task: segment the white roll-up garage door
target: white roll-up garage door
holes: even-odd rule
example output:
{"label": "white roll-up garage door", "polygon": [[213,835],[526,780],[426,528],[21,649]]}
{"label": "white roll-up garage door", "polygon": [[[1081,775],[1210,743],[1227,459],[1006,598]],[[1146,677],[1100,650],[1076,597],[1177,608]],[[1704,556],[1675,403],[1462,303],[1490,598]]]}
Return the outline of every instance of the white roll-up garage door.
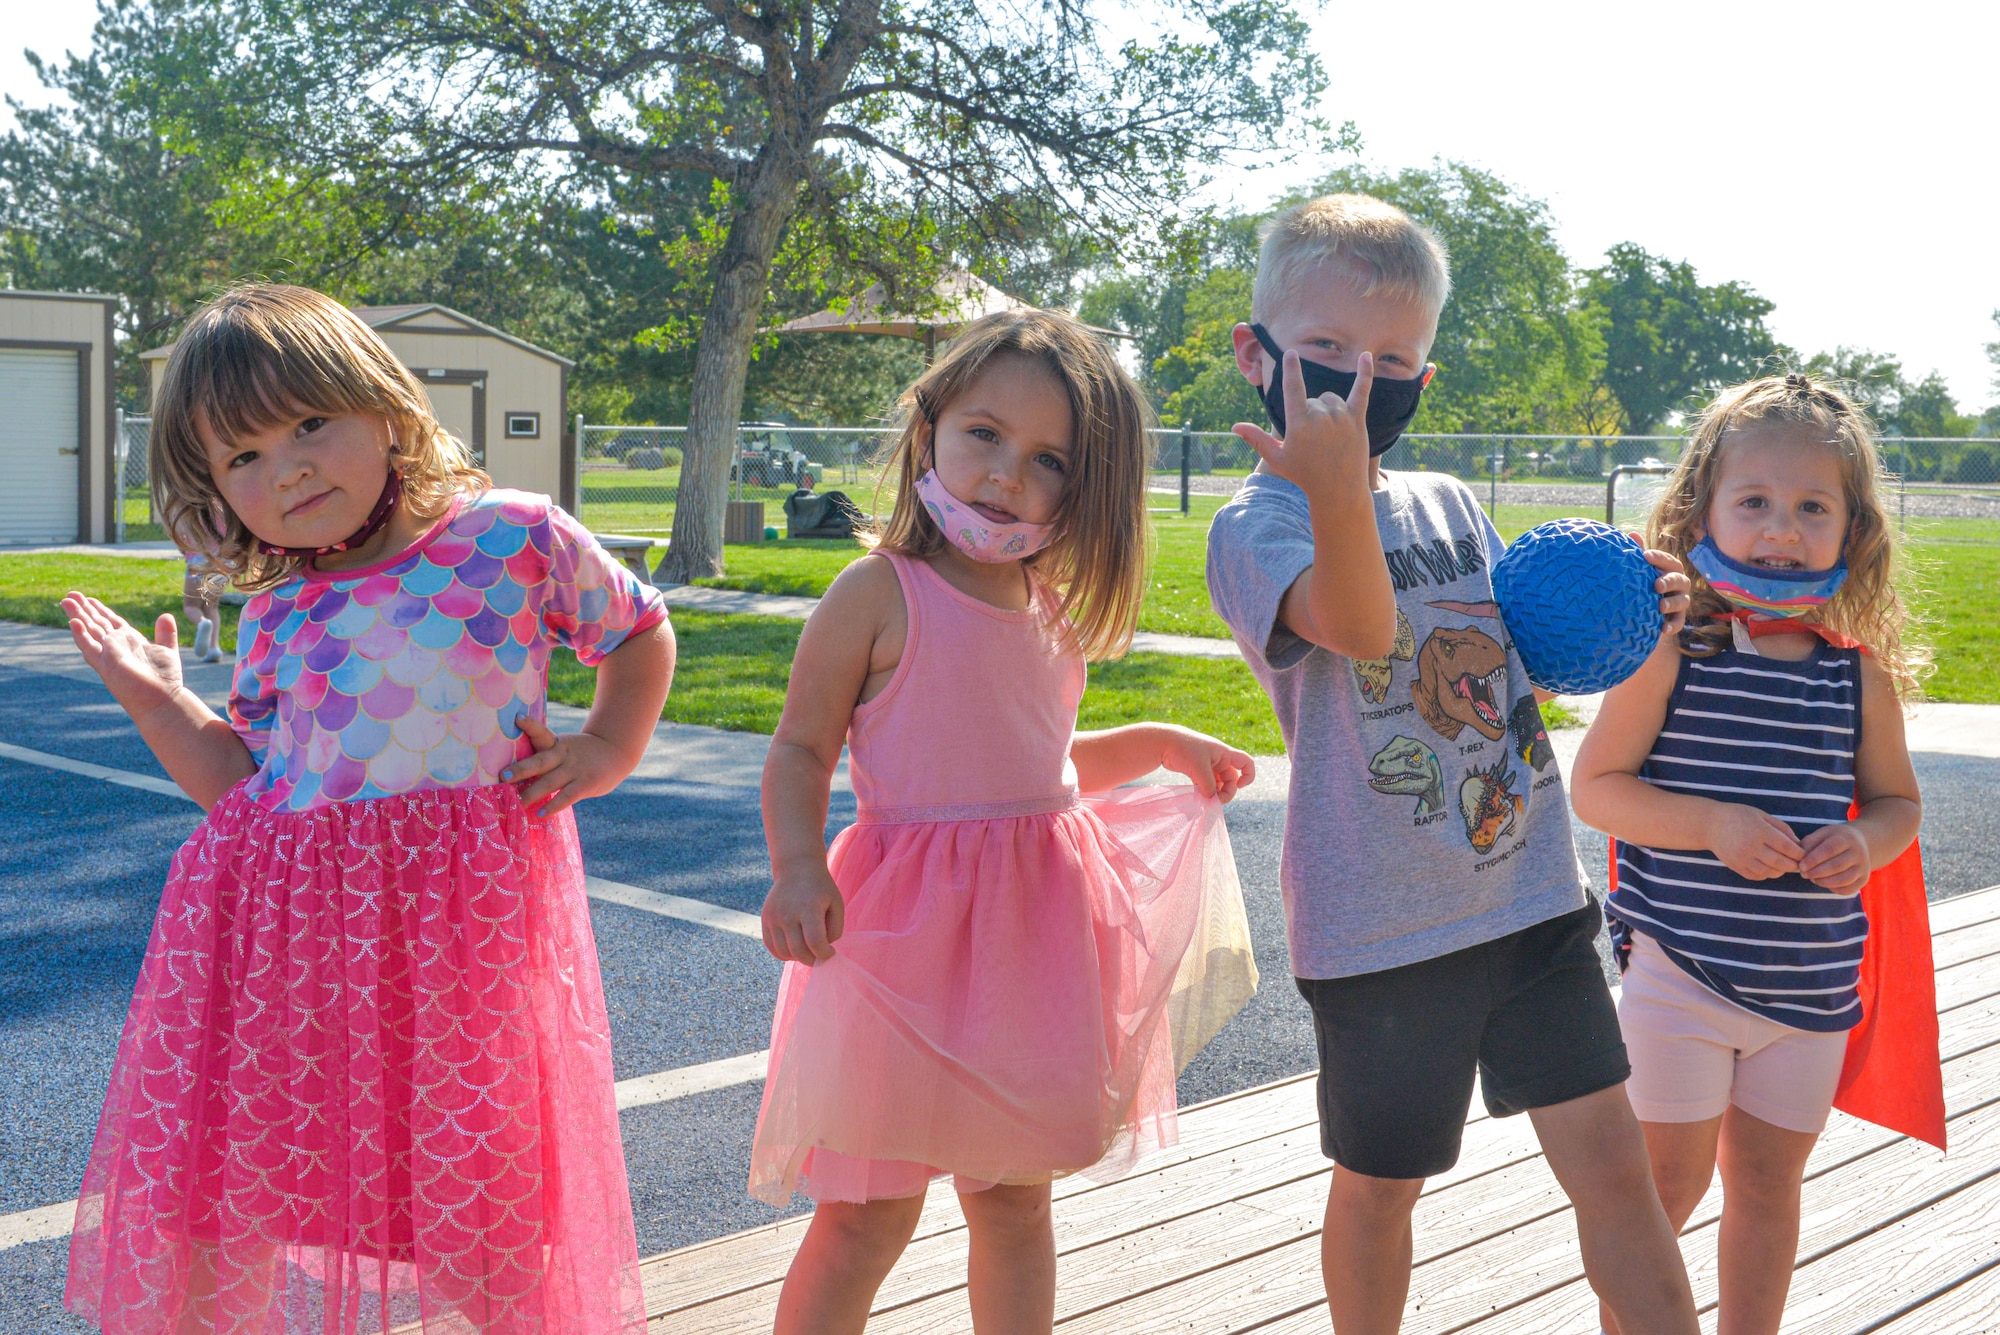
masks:
{"label": "white roll-up garage door", "polygon": [[73,351],[0,349],[0,542],[75,542],[78,532],[79,422],[78,357]]}

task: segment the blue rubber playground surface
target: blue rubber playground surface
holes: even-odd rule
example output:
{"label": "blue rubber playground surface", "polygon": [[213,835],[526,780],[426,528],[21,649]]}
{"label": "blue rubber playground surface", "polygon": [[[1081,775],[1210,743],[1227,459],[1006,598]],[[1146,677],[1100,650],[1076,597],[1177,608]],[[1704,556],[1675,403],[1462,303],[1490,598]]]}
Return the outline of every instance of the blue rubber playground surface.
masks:
{"label": "blue rubber playground surface", "polygon": [[[0,644],[0,944],[0,1335],[85,1331],[59,1305],[67,1235],[21,1241],[22,1215],[74,1198],[168,860],[200,819],[188,801],[53,766],[48,758],[142,776],[165,777],[127,721],[95,681],[51,669],[51,654],[20,655]],[[663,728],[651,763],[617,792],[578,811],[588,872],[604,880],[754,915],[768,881],[754,785],[758,740]],[[746,1056],[767,1047],[770,1006],[779,970],[756,939],[697,921],[596,898],[592,904],[620,1082]],[[626,1108],[621,1119],[642,1254],[655,1253],[778,1218],[742,1190],[761,1082],[741,1081]],[[1288,978],[1277,876],[1283,802],[1264,786],[1229,811],[1264,989],[1182,1078],[1182,1103],[1197,1102],[1308,1070],[1313,1062],[1309,1018]],[[1925,846],[1934,899],[2000,882],[1999,758],[1918,753],[1927,804]],[[676,753],[698,743],[738,758],[732,765],[675,764]],[[1579,852],[1601,885],[1604,841],[1579,829]],[[833,826],[852,817],[851,798],[836,796]]]}

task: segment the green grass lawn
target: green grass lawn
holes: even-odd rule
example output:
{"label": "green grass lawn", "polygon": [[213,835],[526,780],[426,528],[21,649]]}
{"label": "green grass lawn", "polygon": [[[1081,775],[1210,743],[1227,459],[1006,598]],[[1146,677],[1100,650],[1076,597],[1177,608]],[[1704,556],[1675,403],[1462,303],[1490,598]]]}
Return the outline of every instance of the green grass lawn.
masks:
{"label": "green grass lawn", "polygon": [[1916,633],[1933,647],[1936,672],[1926,685],[1926,696],[1941,701],[2000,704],[2000,525],[1984,520],[1915,519],[1908,522],[1909,549],[1916,572],[1918,592],[1914,602],[1921,621]]}
{"label": "green grass lawn", "polygon": [[[150,635],[155,619],[164,612],[176,615],[182,645],[191,644],[194,628],[183,616],[181,590],[184,568],[179,561],[122,557],[51,555],[0,555],[0,620],[67,628],[68,621],[60,606],[61,597],[74,589],[97,597]],[[234,649],[238,608],[225,605],[221,609],[224,650]]]}
{"label": "green grass lawn", "polygon": [[[1980,520],[1913,520],[1910,546],[1918,577],[1919,634],[1934,646],[1938,667],[1926,695],[1940,701],[2000,703],[2000,525]],[[1135,653],[1121,662],[1094,665],[1080,720],[1088,728],[1149,718],[1180,722],[1268,755],[1280,748],[1274,720],[1249,671],[1239,661]],[[683,610],[674,614],[682,661],[665,718],[737,730],[769,732],[778,719],[800,623],[780,619],[711,615]],[[114,557],[0,554],[0,619],[59,627],[66,624],[58,600],[72,587],[93,593],[142,626],[164,612],[179,614],[181,566],[176,562]],[[1209,609],[1203,572],[1207,527],[1221,498],[1195,496],[1191,516],[1157,515],[1153,582],[1140,626],[1156,632],[1219,636],[1227,633]],[[858,544],[828,541],[777,542],[728,548],[728,576],[709,583],[766,592],[815,596],[862,551]],[[551,668],[550,695],[559,700],[587,705],[595,676],[561,653]],[[1502,506],[1495,523],[1510,540],[1535,524],[1573,512],[1559,507]],[[224,607],[224,647],[234,648],[237,609]],[[1552,706],[1545,713],[1552,727],[1570,723]]]}

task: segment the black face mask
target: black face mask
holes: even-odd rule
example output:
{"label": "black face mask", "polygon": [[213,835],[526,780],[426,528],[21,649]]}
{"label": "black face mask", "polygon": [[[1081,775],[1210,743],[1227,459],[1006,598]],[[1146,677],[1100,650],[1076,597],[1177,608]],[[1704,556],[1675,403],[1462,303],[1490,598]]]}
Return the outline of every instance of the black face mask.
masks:
{"label": "black face mask", "polygon": [[[1423,391],[1436,368],[1428,363],[1420,376],[1407,379],[1386,379],[1378,376],[1373,382],[1367,412],[1367,423],[1371,457],[1381,456],[1399,440],[1415,416]],[[1250,326],[1262,346],[1276,361],[1269,383],[1262,388],[1263,401],[1276,434],[1282,439],[1285,431],[1283,376],[1283,350],[1276,345],[1261,322]],[[1340,370],[1300,357],[1300,365],[1305,392],[1312,399],[1330,392],[1344,400],[1351,393],[1357,373]]]}

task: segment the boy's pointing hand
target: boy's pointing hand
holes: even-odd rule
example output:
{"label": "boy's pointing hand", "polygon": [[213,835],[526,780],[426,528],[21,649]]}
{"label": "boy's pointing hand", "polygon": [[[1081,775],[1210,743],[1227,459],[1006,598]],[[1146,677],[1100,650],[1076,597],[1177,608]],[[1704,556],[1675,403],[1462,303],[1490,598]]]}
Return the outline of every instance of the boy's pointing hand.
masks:
{"label": "boy's pointing hand", "polygon": [[1285,352],[1280,370],[1283,380],[1287,433],[1283,440],[1251,422],[1237,423],[1232,430],[1259,454],[1269,471],[1299,486],[1310,497],[1357,487],[1368,490],[1369,445],[1366,421],[1373,376],[1373,353],[1362,352],[1357,362],[1355,383],[1345,401],[1331,393],[1308,399],[1297,352]]}

